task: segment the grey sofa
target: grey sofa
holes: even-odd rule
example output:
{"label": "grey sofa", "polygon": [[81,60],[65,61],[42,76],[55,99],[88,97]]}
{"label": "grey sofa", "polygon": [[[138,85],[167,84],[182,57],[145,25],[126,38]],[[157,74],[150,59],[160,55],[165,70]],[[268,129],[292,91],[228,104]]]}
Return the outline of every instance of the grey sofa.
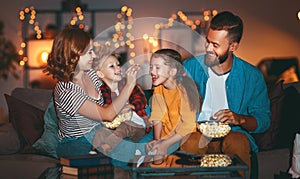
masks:
{"label": "grey sofa", "polygon": [[[30,146],[38,140],[41,136],[47,130],[44,122],[37,124],[39,125],[32,128],[29,133],[31,132],[35,135],[37,135],[36,139],[26,140],[24,145],[24,137],[19,137],[26,134],[20,134],[19,128],[15,129],[16,124],[12,122],[0,126],[0,172],[1,178],[9,178],[13,179],[18,178],[30,179],[34,178],[38,178],[43,171],[50,167],[54,167],[59,165],[59,160],[51,155],[39,152]],[[20,112],[20,110],[26,109],[17,105],[8,104],[10,118],[19,117],[19,119],[12,119],[15,120],[29,120],[28,115],[34,120],[38,120],[35,118],[40,118],[39,120],[43,121],[43,115],[46,110],[52,95],[52,90],[37,89],[15,88],[9,96],[14,98],[14,100],[20,100],[22,104],[33,106],[32,110],[38,110],[34,113],[30,111]],[[290,150],[289,146],[282,146],[278,145],[268,150],[259,152],[256,154],[257,158],[258,174],[258,179],[271,179],[275,177],[273,176],[281,171],[287,172],[290,166]],[[285,86],[285,89],[290,86],[295,86],[299,94],[300,88],[300,82]],[[31,130],[40,130],[41,127],[43,129],[37,134]],[[17,111],[19,115],[13,115]],[[40,115],[37,117],[32,114]],[[294,139],[290,139],[291,142]]]}
{"label": "grey sofa", "polygon": [[287,172],[291,164],[291,156],[293,148],[293,143],[296,133],[300,133],[300,113],[299,109],[300,97],[300,82],[296,82],[287,84],[283,84],[283,81],[282,81],[269,88],[269,94],[271,102],[271,113],[272,111],[271,124],[269,130],[262,134],[257,134],[253,135],[260,149],[260,152],[256,153],[257,157],[258,165],[258,179],[271,179],[275,176],[279,176],[281,172]]}
{"label": "grey sofa", "polygon": [[14,179],[20,178],[29,179],[38,178],[43,171],[50,167],[56,167],[60,161],[52,156],[39,153],[33,147],[27,147],[31,145],[41,136],[44,131],[44,122],[43,116],[49,104],[52,94],[52,90],[36,89],[17,88],[12,91],[10,95],[5,95],[8,106],[10,122],[0,126],[0,172],[1,178]]}

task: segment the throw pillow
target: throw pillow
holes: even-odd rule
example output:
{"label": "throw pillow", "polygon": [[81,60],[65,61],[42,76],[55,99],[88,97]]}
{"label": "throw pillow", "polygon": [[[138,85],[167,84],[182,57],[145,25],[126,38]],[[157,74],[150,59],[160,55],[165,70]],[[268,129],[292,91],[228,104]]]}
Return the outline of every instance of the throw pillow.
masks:
{"label": "throw pillow", "polygon": [[269,94],[270,102],[271,118],[271,122],[270,127],[266,132],[257,134],[252,134],[253,138],[254,137],[255,141],[258,146],[260,151],[262,151],[269,150],[275,148],[278,144],[279,140],[279,136],[280,130],[279,131],[280,122],[281,118],[282,120],[282,111],[284,96],[285,98],[283,86],[283,81],[280,81],[270,88],[268,94]]}
{"label": "throw pillow", "polygon": [[20,139],[21,143],[21,153],[35,153],[35,151],[33,147],[32,149],[32,145],[38,139],[40,138],[43,132],[44,119],[43,121],[43,119],[44,111],[41,110],[14,97],[9,95],[5,94],[6,101],[8,106],[9,116],[9,120],[10,120]]}
{"label": "throw pillow", "polygon": [[283,115],[282,115],[284,120],[282,120],[280,124],[279,139],[278,147],[281,148],[289,148],[292,152],[294,140],[296,133],[300,133],[300,112],[299,108],[300,94],[296,88],[295,86],[289,86],[289,87],[285,89],[285,98],[283,103],[283,107],[282,111]]}
{"label": "throw pillow", "polygon": [[41,138],[36,141],[33,145],[33,146],[39,153],[43,154],[56,158],[58,158],[56,152],[56,148],[58,144],[58,121],[54,104],[53,99],[52,97],[51,100],[45,112],[44,117],[44,123],[45,121],[44,128],[44,132],[41,137]]}
{"label": "throw pillow", "polygon": [[8,124],[1,125],[0,128],[0,154],[6,155],[8,154],[12,154],[18,152],[20,148],[20,141],[18,135],[16,131],[13,127],[11,123],[6,123]]}

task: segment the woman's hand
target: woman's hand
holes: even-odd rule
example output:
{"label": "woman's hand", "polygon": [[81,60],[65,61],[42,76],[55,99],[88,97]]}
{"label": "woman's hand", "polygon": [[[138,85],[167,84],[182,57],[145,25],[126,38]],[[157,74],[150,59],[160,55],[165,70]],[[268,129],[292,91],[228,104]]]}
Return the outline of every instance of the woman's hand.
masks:
{"label": "woman's hand", "polygon": [[125,105],[122,109],[119,114],[123,114],[129,112],[134,109],[134,106],[130,104],[125,104]]}
{"label": "woman's hand", "polygon": [[137,73],[140,69],[140,65],[139,64],[135,64],[131,66],[127,69],[126,74],[127,84],[129,84],[133,86],[133,88],[136,84],[137,77]]}

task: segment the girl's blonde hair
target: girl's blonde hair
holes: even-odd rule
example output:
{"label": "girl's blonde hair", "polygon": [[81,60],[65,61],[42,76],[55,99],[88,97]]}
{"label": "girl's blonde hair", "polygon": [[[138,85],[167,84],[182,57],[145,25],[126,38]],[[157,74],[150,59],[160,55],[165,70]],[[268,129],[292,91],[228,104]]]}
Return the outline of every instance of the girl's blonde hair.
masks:
{"label": "girl's blonde hair", "polygon": [[113,56],[117,58],[119,61],[119,55],[117,53],[113,52],[112,51],[109,47],[103,44],[95,43],[94,48],[95,55],[96,57],[93,61],[92,68],[97,71],[98,69],[99,71],[105,61],[109,56]]}

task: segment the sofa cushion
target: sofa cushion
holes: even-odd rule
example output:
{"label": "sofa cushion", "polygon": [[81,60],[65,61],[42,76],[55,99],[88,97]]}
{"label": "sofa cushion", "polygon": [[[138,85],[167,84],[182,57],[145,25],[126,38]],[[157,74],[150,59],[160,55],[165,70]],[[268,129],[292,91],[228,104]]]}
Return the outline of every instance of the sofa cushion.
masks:
{"label": "sofa cushion", "polygon": [[300,100],[300,94],[296,87],[297,86],[288,86],[285,90],[285,97],[283,105],[282,114],[283,112],[283,119],[280,124],[279,139],[278,148],[288,148],[292,151],[293,147],[294,139],[297,133],[300,133],[300,112],[299,108]]}
{"label": "sofa cushion", "polygon": [[44,117],[44,123],[45,121],[44,127],[44,131],[40,139],[37,140],[33,145],[33,146],[39,153],[50,156],[56,158],[57,158],[56,149],[56,148],[58,144],[58,120],[56,114],[55,106],[54,105],[53,98],[52,98],[45,112]]}
{"label": "sofa cushion", "polygon": [[270,87],[268,94],[269,94],[270,102],[270,109],[272,114],[271,119],[270,128],[266,131],[263,133],[256,134],[252,134],[258,146],[260,151],[268,150],[273,149],[278,145],[279,137],[279,128],[282,117],[282,111],[284,96],[283,81],[281,81],[277,83],[271,88]]}
{"label": "sofa cushion", "polygon": [[256,153],[257,157],[259,170],[258,174],[259,173],[258,179],[270,179],[274,178],[274,174],[278,173],[281,171],[288,171],[289,167],[290,152],[289,149],[286,148],[282,149],[278,149],[260,152]]}
{"label": "sofa cushion", "polygon": [[45,111],[48,106],[49,103],[52,96],[52,94],[53,90],[43,89],[39,89],[21,88],[15,88],[10,95],[18,99],[35,107],[43,111]]}
{"label": "sofa cushion", "polygon": [[44,113],[45,112],[41,110],[12,96],[5,94],[6,101],[8,106],[9,115],[9,119],[18,134],[19,137],[21,142],[21,153],[34,153],[35,151],[33,147],[32,146],[36,140],[40,138],[44,130],[43,128],[44,122],[43,117]]}
{"label": "sofa cushion", "polygon": [[7,123],[5,124],[0,126],[0,155],[4,155],[11,154],[18,152],[20,148],[20,141],[18,135],[13,127],[11,123]]}
{"label": "sofa cushion", "polygon": [[[0,168],[1,178],[6,179],[22,179],[20,178],[27,179],[49,178],[47,177],[38,177],[48,168],[54,168],[58,166],[59,164],[59,160],[49,157],[41,155],[31,154],[15,154],[13,155],[0,155]],[[58,178],[60,177],[55,177]]]}

